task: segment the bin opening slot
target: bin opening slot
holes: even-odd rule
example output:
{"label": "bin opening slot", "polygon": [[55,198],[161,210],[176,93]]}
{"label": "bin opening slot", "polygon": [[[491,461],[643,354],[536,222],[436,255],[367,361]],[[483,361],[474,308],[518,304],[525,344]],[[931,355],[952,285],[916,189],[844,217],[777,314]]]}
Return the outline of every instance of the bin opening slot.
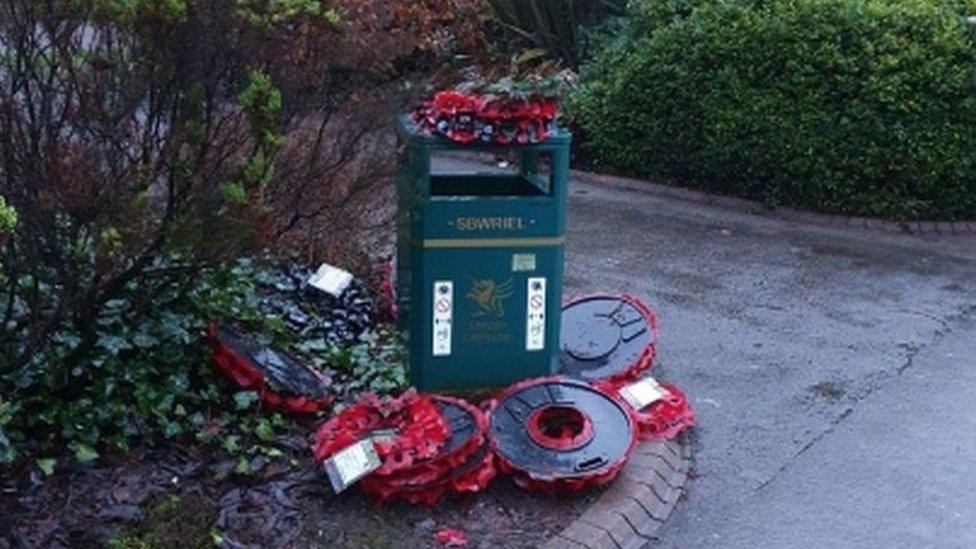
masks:
{"label": "bin opening slot", "polygon": [[430,181],[432,196],[544,196],[548,193],[529,177],[520,175],[496,174],[452,174],[448,175],[432,175]]}
{"label": "bin opening slot", "polygon": [[553,189],[551,163],[551,152],[545,151],[512,149],[508,150],[486,151],[467,155],[460,158],[436,150],[431,156],[430,195],[436,197],[467,196],[507,196],[526,197],[551,195]]}

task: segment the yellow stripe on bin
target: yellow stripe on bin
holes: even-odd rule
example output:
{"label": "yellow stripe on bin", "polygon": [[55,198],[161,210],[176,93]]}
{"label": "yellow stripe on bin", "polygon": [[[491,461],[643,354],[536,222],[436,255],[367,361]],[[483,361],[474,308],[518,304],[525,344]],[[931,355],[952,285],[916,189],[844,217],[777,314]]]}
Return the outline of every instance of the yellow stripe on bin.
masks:
{"label": "yellow stripe on bin", "polygon": [[425,248],[508,248],[531,247],[552,247],[564,245],[565,237],[534,237],[512,238],[472,238],[460,239],[440,238],[419,240],[409,239],[412,246]]}

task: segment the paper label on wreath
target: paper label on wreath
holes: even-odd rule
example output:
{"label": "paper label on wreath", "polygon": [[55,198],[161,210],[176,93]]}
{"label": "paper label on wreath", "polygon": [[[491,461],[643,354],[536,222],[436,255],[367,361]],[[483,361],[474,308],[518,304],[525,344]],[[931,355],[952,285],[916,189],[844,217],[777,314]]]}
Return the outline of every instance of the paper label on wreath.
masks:
{"label": "paper label on wreath", "polygon": [[368,435],[369,439],[376,443],[383,444],[388,443],[392,443],[395,438],[399,433],[397,429],[393,428],[382,428],[371,431]]}
{"label": "paper label on wreath", "polygon": [[667,391],[652,377],[646,377],[638,381],[624,387],[620,391],[620,396],[636,410],[640,410],[646,407],[667,395]]}
{"label": "paper label on wreath", "polygon": [[345,270],[323,263],[313,275],[309,278],[308,283],[312,286],[329,294],[337,298],[348,288],[353,279],[353,275]]}
{"label": "paper label on wreath", "polygon": [[372,439],[365,439],[357,442],[337,453],[331,458],[325,461],[324,467],[334,491],[338,494],[366,475],[379,468],[381,463]]}

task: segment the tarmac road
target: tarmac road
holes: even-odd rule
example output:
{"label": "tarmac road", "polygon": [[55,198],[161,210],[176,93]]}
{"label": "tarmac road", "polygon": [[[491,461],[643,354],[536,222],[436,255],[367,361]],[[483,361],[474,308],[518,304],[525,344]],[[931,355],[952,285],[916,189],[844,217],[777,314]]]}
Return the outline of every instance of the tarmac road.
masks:
{"label": "tarmac road", "polygon": [[661,359],[655,373],[661,379],[677,382],[689,395],[700,419],[694,437],[697,477],[655,544],[665,547],[877,548],[976,548],[976,236],[925,237],[807,226],[770,218],[695,205],[647,193],[573,181],[568,225],[567,293],[628,292],[647,300],[662,320]]}

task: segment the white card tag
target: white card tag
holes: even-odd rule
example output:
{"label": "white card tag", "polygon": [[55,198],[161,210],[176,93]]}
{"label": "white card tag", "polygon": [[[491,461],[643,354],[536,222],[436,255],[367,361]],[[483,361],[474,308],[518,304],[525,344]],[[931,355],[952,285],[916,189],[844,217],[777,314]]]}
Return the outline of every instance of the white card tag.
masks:
{"label": "white card tag", "polygon": [[658,382],[652,377],[646,377],[622,388],[619,393],[622,398],[636,410],[640,410],[646,407],[667,395],[667,390],[660,386]]}
{"label": "white card tag", "polygon": [[323,263],[313,275],[309,278],[308,283],[312,286],[329,294],[335,297],[339,297],[351,283],[353,279],[353,274],[328,264]]}
{"label": "white card tag", "polygon": [[399,434],[398,430],[393,428],[384,428],[375,430],[369,433],[369,439],[378,443],[391,443],[395,437]]}
{"label": "white card tag", "polygon": [[324,463],[324,467],[334,491],[338,494],[366,475],[380,467],[381,463],[372,439],[367,439],[359,441],[340,451]]}

